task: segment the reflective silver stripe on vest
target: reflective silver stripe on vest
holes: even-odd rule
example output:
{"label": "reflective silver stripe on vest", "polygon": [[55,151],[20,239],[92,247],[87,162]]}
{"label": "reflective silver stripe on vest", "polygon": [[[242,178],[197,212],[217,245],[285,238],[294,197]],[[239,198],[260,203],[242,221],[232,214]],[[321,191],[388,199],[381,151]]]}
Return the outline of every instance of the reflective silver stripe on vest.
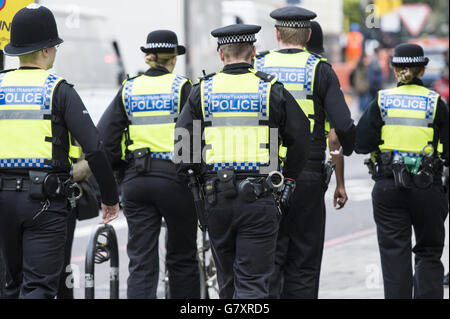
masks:
{"label": "reflective silver stripe on vest", "polygon": [[260,121],[259,117],[213,117],[209,120],[211,121],[213,126],[259,126]]}
{"label": "reflective silver stripe on vest", "polygon": [[129,116],[129,119],[132,125],[146,125],[163,124],[174,123],[178,115],[179,114],[169,114],[171,115],[153,116],[149,116],[137,117]]}
{"label": "reflective silver stripe on vest", "polygon": [[428,127],[429,122],[430,123],[428,119],[407,118],[403,117],[386,117],[384,121],[385,126],[386,125],[390,125],[409,126],[424,127]]}
{"label": "reflective silver stripe on vest", "polygon": [[44,115],[52,113],[46,110],[3,110],[5,111],[0,111],[0,120],[42,120]]}
{"label": "reflective silver stripe on vest", "polygon": [[288,90],[291,95],[297,100],[298,99],[302,100],[307,99],[308,93],[306,90]]}

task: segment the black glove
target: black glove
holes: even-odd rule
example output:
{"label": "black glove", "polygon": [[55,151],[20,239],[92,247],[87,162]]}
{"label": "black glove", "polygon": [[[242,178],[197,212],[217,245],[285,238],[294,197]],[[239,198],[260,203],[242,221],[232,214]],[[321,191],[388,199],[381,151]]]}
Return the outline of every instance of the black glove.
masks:
{"label": "black glove", "polygon": [[281,190],[280,202],[281,204],[285,209],[286,210],[289,206],[291,197],[296,187],[296,181],[293,179],[289,178],[285,178],[285,180]]}

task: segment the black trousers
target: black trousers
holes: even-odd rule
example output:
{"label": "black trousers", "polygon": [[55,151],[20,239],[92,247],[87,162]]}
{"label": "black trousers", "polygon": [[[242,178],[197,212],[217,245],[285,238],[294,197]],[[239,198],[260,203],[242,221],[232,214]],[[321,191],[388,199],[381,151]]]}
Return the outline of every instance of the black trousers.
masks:
{"label": "black trousers", "polygon": [[276,242],[276,236],[278,228],[278,212],[272,195],[261,198],[252,203],[245,202],[238,197],[231,199],[224,198],[223,193],[217,193],[217,202],[213,207],[206,202],[208,232],[210,239],[218,276],[219,292],[220,299],[260,299],[269,297],[269,278],[273,271]]}
{"label": "black trousers", "polygon": [[50,200],[50,207],[35,219],[32,219],[42,207],[41,202],[29,199],[28,192],[4,191],[0,192],[0,249],[5,264],[6,274],[6,285],[4,292],[6,298],[29,298],[33,299],[52,298],[56,297],[64,256],[64,248],[66,237],[66,223],[69,212],[66,199],[58,199]]}
{"label": "black trousers", "polygon": [[[382,179],[376,182],[372,193],[374,217],[377,227],[377,231],[384,285],[385,298],[393,298],[408,299],[413,298],[443,298],[443,290],[442,279],[444,275],[444,270],[441,260],[444,245],[445,235],[444,223],[448,212],[448,199],[442,186],[437,186],[424,190],[419,189],[399,190],[395,188],[393,179]],[[414,229],[416,244],[412,249],[412,229]],[[412,266],[412,251],[415,255],[414,276]]]}
{"label": "black trousers", "polygon": [[162,216],[165,219],[168,231],[166,261],[169,277],[169,285],[172,298],[200,298],[200,283],[196,241],[197,233],[197,220],[192,195],[186,186],[168,178],[148,176],[140,176],[127,180],[122,184],[124,213],[128,224],[128,237],[127,252],[130,260],[127,296],[131,299],[139,299],[156,298],[159,273],[159,238]]}
{"label": "black trousers", "polygon": [[71,262],[72,246],[74,238],[74,233],[76,225],[76,215],[75,210],[71,210],[71,212],[67,221],[67,236],[64,249],[64,262],[63,267],[61,273],[61,277],[58,289],[57,298],[60,299],[74,299],[73,280],[71,266],[70,268]]}
{"label": "black trousers", "polygon": [[323,174],[318,172],[304,171],[297,177],[296,186],[287,215],[282,215],[277,241],[277,247],[274,272],[271,278],[270,289],[270,297],[288,299],[314,299],[318,298],[319,281],[325,233],[325,215],[326,217],[324,198],[325,190]]}

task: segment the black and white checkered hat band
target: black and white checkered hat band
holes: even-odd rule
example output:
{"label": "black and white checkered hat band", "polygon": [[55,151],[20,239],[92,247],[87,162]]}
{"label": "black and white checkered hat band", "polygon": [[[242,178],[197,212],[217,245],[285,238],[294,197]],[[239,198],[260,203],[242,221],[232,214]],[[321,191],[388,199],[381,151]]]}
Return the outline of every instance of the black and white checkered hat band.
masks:
{"label": "black and white checkered hat band", "polygon": [[393,57],[392,59],[392,63],[403,64],[423,63],[427,62],[426,61],[426,58],[422,56],[418,56],[420,57]]}
{"label": "black and white checkered hat band", "polygon": [[160,48],[168,49],[172,49],[177,47],[177,45],[172,43],[148,43],[143,47],[146,49],[162,49]]}
{"label": "black and white checkered hat band", "polygon": [[251,43],[256,42],[256,38],[255,34],[250,34],[248,35],[235,35],[222,37],[218,37],[218,45],[230,44],[237,43]]}
{"label": "black and white checkered hat band", "polygon": [[275,26],[293,28],[310,28],[311,26],[311,24],[309,20],[298,21],[290,20],[277,20]]}

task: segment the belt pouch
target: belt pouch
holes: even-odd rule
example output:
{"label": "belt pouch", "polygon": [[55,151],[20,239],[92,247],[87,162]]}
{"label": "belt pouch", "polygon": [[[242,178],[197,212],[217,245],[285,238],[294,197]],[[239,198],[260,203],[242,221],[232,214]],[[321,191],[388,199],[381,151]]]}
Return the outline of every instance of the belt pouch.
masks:
{"label": "belt pouch", "polygon": [[44,181],[47,176],[47,172],[34,171],[30,170],[29,172],[30,182],[29,196],[31,199],[38,200],[42,200],[46,198],[46,195],[44,189]]}
{"label": "belt pouch", "polygon": [[235,176],[235,174],[233,170],[225,169],[217,171],[217,174],[219,181],[221,184],[221,191],[224,195],[226,198],[230,199],[236,197],[237,195]]}
{"label": "belt pouch", "polygon": [[147,148],[142,148],[144,149],[140,149],[133,151],[133,155],[135,168],[138,173],[146,173],[149,171],[149,167],[151,158],[150,154],[151,154],[150,150]]}

